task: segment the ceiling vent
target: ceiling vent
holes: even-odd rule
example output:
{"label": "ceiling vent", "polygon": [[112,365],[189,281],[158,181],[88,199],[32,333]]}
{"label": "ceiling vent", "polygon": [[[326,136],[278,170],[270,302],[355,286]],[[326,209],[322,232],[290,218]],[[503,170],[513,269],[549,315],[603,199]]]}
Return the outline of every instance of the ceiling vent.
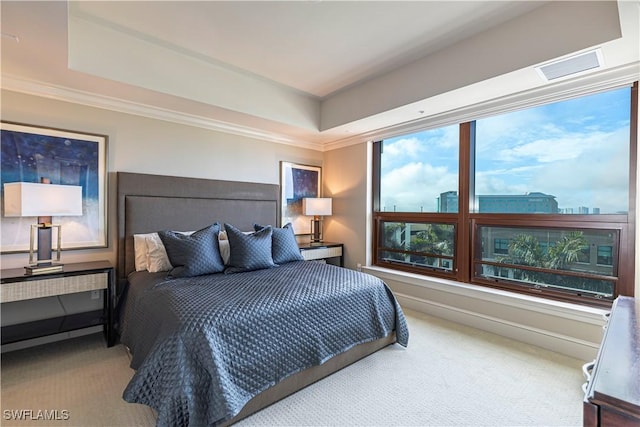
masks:
{"label": "ceiling vent", "polygon": [[601,49],[597,49],[576,55],[535,67],[536,70],[544,80],[549,81],[595,69],[602,67],[603,63]]}

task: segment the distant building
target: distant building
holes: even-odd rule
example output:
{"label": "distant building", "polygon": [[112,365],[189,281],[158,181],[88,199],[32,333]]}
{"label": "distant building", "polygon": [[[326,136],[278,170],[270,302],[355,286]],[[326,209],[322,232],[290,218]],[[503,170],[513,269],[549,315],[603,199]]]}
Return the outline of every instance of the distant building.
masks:
{"label": "distant building", "polygon": [[437,212],[458,213],[458,198],[457,191],[449,191],[447,192],[441,193],[437,200]]}
{"label": "distant building", "polygon": [[491,213],[558,213],[558,203],[555,196],[536,192],[521,194],[478,196],[478,212]]}
{"label": "distant building", "polygon": [[479,208],[479,212],[484,213],[558,213],[558,204],[554,196],[545,194],[540,192],[531,192],[523,195],[482,195],[478,196]]}
{"label": "distant building", "polygon": [[578,208],[578,214],[589,214],[589,208],[587,207],[582,206]]}
{"label": "distant building", "polygon": [[[478,212],[483,213],[559,213],[558,204],[553,195],[549,195],[539,192],[531,192],[523,195],[482,195],[478,196],[479,208]],[[437,201],[438,205],[438,212],[458,212],[458,196],[456,191],[449,191],[440,194]]]}

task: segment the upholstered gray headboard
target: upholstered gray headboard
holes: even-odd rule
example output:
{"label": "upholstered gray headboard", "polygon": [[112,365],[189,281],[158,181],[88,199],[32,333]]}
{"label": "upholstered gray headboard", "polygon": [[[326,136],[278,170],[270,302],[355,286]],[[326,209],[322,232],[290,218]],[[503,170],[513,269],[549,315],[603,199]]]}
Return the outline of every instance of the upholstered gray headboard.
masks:
{"label": "upholstered gray headboard", "polygon": [[242,230],[251,230],[254,223],[279,225],[280,211],[280,193],[278,185],[167,176],[117,172],[118,206],[118,294],[121,293],[128,274],[134,270],[134,256],[133,235],[164,230],[192,231],[202,228],[215,222],[232,224]]}

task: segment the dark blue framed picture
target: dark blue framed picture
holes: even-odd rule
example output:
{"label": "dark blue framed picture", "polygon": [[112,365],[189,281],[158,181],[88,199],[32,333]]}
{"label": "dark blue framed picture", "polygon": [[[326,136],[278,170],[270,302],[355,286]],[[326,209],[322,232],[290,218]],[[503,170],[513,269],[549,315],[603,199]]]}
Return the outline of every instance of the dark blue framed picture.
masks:
{"label": "dark blue framed picture", "polygon": [[30,226],[38,221],[36,217],[5,217],[5,203],[4,184],[15,182],[26,182],[39,183],[43,178],[54,184],[82,186],[82,216],[54,217],[53,223],[60,224],[63,230],[61,237],[63,249],[75,249],[107,247],[107,189],[106,164],[107,136],[8,122],[0,122],[1,163],[0,184],[2,212],[0,253],[25,252],[29,250]]}
{"label": "dark blue framed picture", "polygon": [[316,198],[321,196],[321,167],[297,164],[283,161],[281,164],[281,177],[280,181],[281,189],[281,227],[290,222],[296,235],[311,234],[310,217],[302,215],[302,199],[306,197]]}

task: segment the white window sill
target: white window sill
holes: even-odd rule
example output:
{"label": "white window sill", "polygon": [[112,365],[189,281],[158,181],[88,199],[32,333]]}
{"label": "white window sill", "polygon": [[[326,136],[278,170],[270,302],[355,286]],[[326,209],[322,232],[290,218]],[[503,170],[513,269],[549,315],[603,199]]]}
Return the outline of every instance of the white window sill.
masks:
{"label": "white window sill", "polygon": [[396,281],[415,286],[422,287],[479,299],[523,309],[597,325],[603,325],[603,316],[611,310],[569,303],[486,287],[439,278],[373,266],[363,266],[361,270],[384,280]]}

